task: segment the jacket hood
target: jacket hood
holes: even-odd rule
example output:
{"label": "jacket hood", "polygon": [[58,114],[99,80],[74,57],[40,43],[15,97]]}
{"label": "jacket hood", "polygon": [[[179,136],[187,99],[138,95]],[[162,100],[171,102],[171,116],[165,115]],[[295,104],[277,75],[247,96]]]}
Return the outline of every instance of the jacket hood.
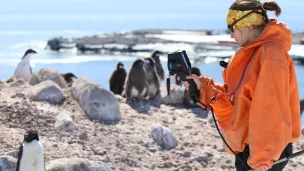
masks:
{"label": "jacket hood", "polygon": [[246,49],[255,47],[267,42],[274,42],[279,44],[283,46],[287,52],[291,49],[292,41],[292,33],[287,24],[283,23],[284,22],[279,22],[275,19],[271,19],[270,21],[259,36],[244,47]]}

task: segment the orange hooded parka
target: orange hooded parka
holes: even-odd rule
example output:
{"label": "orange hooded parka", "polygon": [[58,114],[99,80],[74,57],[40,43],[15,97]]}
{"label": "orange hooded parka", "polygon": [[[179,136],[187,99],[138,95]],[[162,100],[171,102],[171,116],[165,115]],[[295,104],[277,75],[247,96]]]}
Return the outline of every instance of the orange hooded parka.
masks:
{"label": "orange hooded parka", "polygon": [[[224,137],[231,148],[236,152],[242,152],[247,144],[250,149],[250,156],[247,162],[250,167],[257,168],[263,165],[271,167],[274,161],[278,160],[282,152],[289,143],[297,141],[301,135],[301,126],[298,85],[293,62],[288,52],[291,48],[292,34],[291,30],[285,24],[272,19],[267,25],[259,36],[248,44],[236,52],[236,54],[230,58],[227,68],[224,69],[222,73],[224,84],[215,83],[212,79],[203,76],[201,77],[202,86],[200,90],[200,96],[198,100],[205,105],[213,108]],[[232,153],[229,149],[225,146],[227,152]],[[211,102],[213,95],[216,98]]]}

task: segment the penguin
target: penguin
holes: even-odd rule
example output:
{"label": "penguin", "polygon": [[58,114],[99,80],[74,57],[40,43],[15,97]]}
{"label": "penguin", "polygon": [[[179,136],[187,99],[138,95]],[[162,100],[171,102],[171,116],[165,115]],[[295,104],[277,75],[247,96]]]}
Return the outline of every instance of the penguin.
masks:
{"label": "penguin", "polygon": [[146,69],[144,67],[145,62],[141,59],[136,59],[138,60],[135,60],[129,72],[125,87],[125,95],[128,101],[129,100],[143,100],[146,98],[148,91],[148,86]]}
{"label": "penguin", "polygon": [[156,65],[156,69],[158,76],[161,82],[162,81],[164,80],[164,71],[161,64],[160,60],[159,58],[161,54],[162,56],[162,52],[161,52],[157,50],[156,50],[152,52],[151,57],[152,58],[154,59]]}
{"label": "penguin", "polygon": [[159,94],[160,90],[160,86],[159,79],[157,74],[156,67],[154,59],[149,57],[144,59],[145,61],[144,67],[146,71],[146,77],[148,85],[148,91],[147,96],[150,98],[148,99],[153,99]]}
{"label": "penguin", "polygon": [[71,87],[73,83],[78,77],[76,77],[73,73],[69,72],[67,73],[62,73],[60,74],[65,80],[69,88],[70,87]]}
{"label": "penguin", "polygon": [[[193,107],[195,105],[193,101],[190,96],[190,92],[185,90],[184,92],[183,103],[186,107]],[[191,73],[197,75],[197,76],[201,76],[201,74],[200,69],[196,67],[192,67],[191,69]]]}
{"label": "penguin", "polygon": [[28,49],[25,53],[21,60],[21,61],[18,65],[15,71],[14,76],[16,78],[22,78],[26,81],[29,81],[32,77],[32,69],[30,64],[30,60],[31,56],[37,53],[37,52],[31,49]]}
{"label": "penguin", "polygon": [[40,142],[39,143],[39,139],[37,131],[31,130],[29,132],[28,130],[24,136],[24,140],[19,149],[17,164],[17,168],[16,171],[45,171],[45,166],[44,159],[43,148]]}
{"label": "penguin", "polygon": [[126,69],[125,71],[124,64],[122,62],[118,62],[116,68],[111,75],[110,80],[109,78],[110,90],[111,91],[115,94],[122,95],[123,89],[125,82],[127,74]]}

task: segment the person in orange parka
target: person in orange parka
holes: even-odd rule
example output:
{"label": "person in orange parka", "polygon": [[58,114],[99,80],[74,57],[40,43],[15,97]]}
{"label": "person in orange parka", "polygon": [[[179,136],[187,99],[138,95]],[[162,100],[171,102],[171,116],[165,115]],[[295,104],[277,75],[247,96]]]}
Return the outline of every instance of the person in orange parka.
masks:
{"label": "person in orange parka", "polygon": [[[227,66],[222,73],[224,84],[218,84],[211,79],[204,76],[199,77],[194,75],[188,76],[188,80],[193,78],[200,92],[199,102],[203,103],[207,108],[212,107],[218,120],[220,126],[224,137],[228,144],[237,154],[245,164],[236,159],[235,164],[237,171],[247,170],[252,168],[258,171],[267,170],[281,170],[286,166],[287,161],[273,166],[274,161],[292,154],[292,143],[296,142],[301,136],[301,128],[299,99],[299,95],[296,75],[292,59],[287,53],[291,49],[292,37],[292,33],[287,25],[274,19],[269,20],[266,11],[275,11],[276,15],[280,15],[281,10],[278,4],[274,1],[262,3],[257,0],[237,0],[232,5],[229,10],[227,17],[228,28],[232,31],[231,35],[241,47],[230,59]],[[184,82],[186,89],[189,90],[189,82]],[[232,153],[229,149],[225,146],[227,152]]]}

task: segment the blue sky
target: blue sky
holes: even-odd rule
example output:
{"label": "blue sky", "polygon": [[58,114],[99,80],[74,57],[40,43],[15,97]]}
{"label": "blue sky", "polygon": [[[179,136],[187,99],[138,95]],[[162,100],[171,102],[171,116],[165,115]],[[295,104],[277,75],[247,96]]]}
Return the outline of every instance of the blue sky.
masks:
{"label": "blue sky", "polygon": [[[224,27],[227,10],[234,1],[232,0],[154,0],[147,1],[143,0],[11,0],[9,1],[4,1],[0,3],[0,23],[4,24],[13,25],[10,23],[16,21],[35,20],[35,21],[44,19],[52,21],[52,19],[57,20],[73,20],[76,15],[83,20],[98,22],[100,18],[104,17],[108,19],[113,19],[113,22],[121,22],[126,16],[130,23],[133,16],[140,20],[151,20],[151,22],[156,22],[163,17],[168,20],[177,20],[181,18],[181,24],[190,24],[184,21],[188,18],[192,19],[191,23],[194,25],[193,20],[198,22],[198,27],[190,26],[188,28],[204,27],[201,29],[212,28],[220,24],[222,29]],[[304,31],[304,9],[304,0],[277,0],[282,9],[282,15],[279,19],[289,24],[292,29]],[[181,28],[187,28],[185,26]]]}

